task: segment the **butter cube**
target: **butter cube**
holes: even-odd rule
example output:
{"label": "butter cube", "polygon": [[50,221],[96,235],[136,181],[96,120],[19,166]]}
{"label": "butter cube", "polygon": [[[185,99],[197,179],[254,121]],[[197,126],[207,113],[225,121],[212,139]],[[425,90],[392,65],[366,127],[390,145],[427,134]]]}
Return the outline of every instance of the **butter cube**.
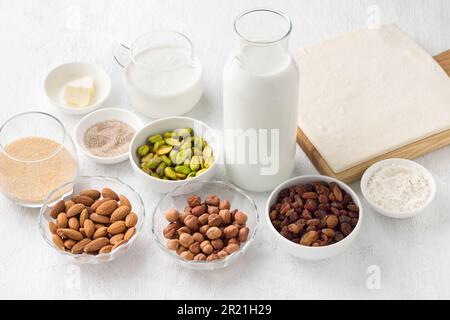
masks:
{"label": "butter cube", "polygon": [[94,81],[93,77],[87,76],[75,80],[69,83],[65,86],[64,93],[64,99],[69,105],[77,107],[85,107],[89,105],[95,92]]}

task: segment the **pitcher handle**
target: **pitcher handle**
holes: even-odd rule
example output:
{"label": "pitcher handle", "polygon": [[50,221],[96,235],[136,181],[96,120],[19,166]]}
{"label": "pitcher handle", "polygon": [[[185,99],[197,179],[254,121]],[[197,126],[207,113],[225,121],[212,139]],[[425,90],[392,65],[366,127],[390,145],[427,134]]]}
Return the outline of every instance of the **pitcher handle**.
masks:
{"label": "pitcher handle", "polygon": [[122,43],[117,42],[114,49],[114,59],[117,63],[117,64],[123,68],[127,68],[125,67],[130,63],[131,59],[130,54],[130,47]]}

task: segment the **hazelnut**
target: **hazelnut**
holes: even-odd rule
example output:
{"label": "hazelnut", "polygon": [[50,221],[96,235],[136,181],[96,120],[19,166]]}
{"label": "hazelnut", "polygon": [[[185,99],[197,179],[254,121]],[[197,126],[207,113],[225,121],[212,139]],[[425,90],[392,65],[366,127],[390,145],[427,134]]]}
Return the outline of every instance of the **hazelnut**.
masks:
{"label": "hazelnut", "polygon": [[217,254],[220,259],[221,259],[227,256],[228,255],[229,255],[227,251],[223,250],[222,250],[217,253]]}
{"label": "hazelnut", "polygon": [[198,217],[205,213],[206,211],[206,206],[204,205],[199,205],[195,207],[192,210],[192,214]]}
{"label": "hazelnut", "polygon": [[178,227],[177,233],[180,235],[184,233],[190,234],[191,232],[191,231],[188,227],[184,226],[179,228]]}
{"label": "hazelnut", "polygon": [[246,223],[247,219],[247,215],[244,213],[240,211],[237,211],[234,215],[234,221],[241,225],[244,225]]}
{"label": "hazelnut", "polygon": [[211,227],[207,230],[206,235],[211,240],[219,238],[222,234],[222,231],[217,227]]}
{"label": "hazelnut", "polygon": [[180,213],[174,208],[172,208],[168,210],[165,215],[166,219],[170,222],[176,222],[179,218]]}
{"label": "hazelnut", "polygon": [[192,207],[188,206],[186,206],[183,212],[184,212],[185,216],[186,215],[192,214]]}
{"label": "hazelnut", "polygon": [[228,240],[227,243],[228,244],[238,244],[238,245],[240,244],[238,239],[234,238],[232,238]]}
{"label": "hazelnut", "polygon": [[198,230],[199,225],[197,216],[191,215],[187,215],[189,216],[185,217],[184,222],[185,226],[189,228],[191,231],[195,231]]}
{"label": "hazelnut", "polygon": [[210,254],[207,258],[206,260],[209,261],[213,261],[219,259],[219,256],[218,255],[213,253],[214,254]]}
{"label": "hazelnut", "polygon": [[200,244],[200,248],[203,252],[203,253],[207,255],[211,254],[214,250],[213,246],[211,245],[210,241],[206,240]]}
{"label": "hazelnut", "polygon": [[207,212],[210,214],[218,214],[219,212],[219,208],[215,206],[208,206],[208,208]]}
{"label": "hazelnut", "polygon": [[184,251],[179,255],[183,258],[187,260],[193,260],[194,256],[194,254],[192,252],[188,251]]}
{"label": "hazelnut", "polygon": [[196,255],[193,260],[198,261],[205,261],[207,257],[206,256],[205,254],[201,253],[200,253]]}
{"label": "hazelnut", "polygon": [[193,234],[193,238],[195,242],[199,242],[200,243],[204,241],[204,237],[201,233],[197,232]]}
{"label": "hazelnut", "polygon": [[234,225],[228,225],[224,230],[224,234],[226,238],[232,238],[237,236],[239,231],[238,227]]}
{"label": "hazelnut", "polygon": [[232,244],[228,244],[227,247],[224,248],[224,250],[230,254],[231,254],[239,250],[240,248],[241,247],[237,244],[233,243]]}
{"label": "hazelnut", "polygon": [[176,252],[179,256],[182,252],[189,250],[188,249],[182,246],[179,246],[177,250],[176,251]]}
{"label": "hazelnut", "polygon": [[182,233],[179,238],[179,243],[183,246],[187,248],[194,242],[193,236],[187,233]]}
{"label": "hazelnut", "polygon": [[211,227],[210,226],[206,224],[207,225],[204,225],[199,228],[199,232],[202,234],[206,234],[207,230]]}
{"label": "hazelnut", "polygon": [[220,202],[220,199],[215,195],[208,195],[205,200],[205,203],[210,206],[219,206]]}
{"label": "hazelnut", "polygon": [[170,250],[176,251],[177,250],[179,246],[179,242],[178,239],[171,239],[167,241],[167,248]]}
{"label": "hazelnut", "polygon": [[177,224],[172,223],[170,224],[164,228],[163,233],[164,237],[167,239],[171,239],[175,236],[178,226]]}
{"label": "hazelnut", "polygon": [[189,206],[193,208],[200,205],[201,203],[201,198],[197,195],[192,195],[188,197],[187,202]]}
{"label": "hazelnut", "polygon": [[198,219],[198,221],[201,226],[207,224],[208,224],[208,220],[209,214],[207,213],[205,213],[201,215]]}
{"label": "hazelnut", "polygon": [[217,227],[221,225],[222,223],[222,219],[219,214],[210,214],[208,218],[208,224],[213,227]]}
{"label": "hazelnut", "polygon": [[231,206],[230,207],[230,203],[229,200],[225,199],[223,199],[222,201],[221,199],[219,206],[219,210],[227,209],[229,210]]}
{"label": "hazelnut", "polygon": [[200,245],[200,243],[199,242],[196,242],[192,243],[189,247],[189,251],[190,251],[195,255],[201,252]]}
{"label": "hazelnut", "polygon": [[249,233],[249,229],[248,227],[244,227],[239,230],[239,235],[238,237],[240,242],[246,242],[248,238]]}
{"label": "hazelnut", "polygon": [[211,241],[211,243],[214,248],[214,249],[219,250],[223,248],[224,246],[224,244],[222,240],[220,239],[215,239]]}
{"label": "hazelnut", "polygon": [[223,209],[219,211],[219,216],[221,217],[224,224],[230,224],[231,222],[231,214],[229,209]]}

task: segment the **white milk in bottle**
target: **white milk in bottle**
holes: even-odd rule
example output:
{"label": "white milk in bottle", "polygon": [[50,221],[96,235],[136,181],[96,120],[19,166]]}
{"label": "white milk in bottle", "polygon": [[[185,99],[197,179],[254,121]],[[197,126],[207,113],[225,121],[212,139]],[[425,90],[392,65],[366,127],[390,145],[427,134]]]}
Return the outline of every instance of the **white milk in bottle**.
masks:
{"label": "white milk in bottle", "polygon": [[296,137],[296,125],[298,101],[299,76],[297,67],[287,49],[288,39],[291,29],[291,22],[287,16],[279,12],[267,9],[254,9],[240,15],[235,22],[235,29],[239,39],[238,47],[228,60],[224,68],[223,79],[225,162],[229,178],[239,187],[252,191],[269,191],[291,176],[295,165]]}

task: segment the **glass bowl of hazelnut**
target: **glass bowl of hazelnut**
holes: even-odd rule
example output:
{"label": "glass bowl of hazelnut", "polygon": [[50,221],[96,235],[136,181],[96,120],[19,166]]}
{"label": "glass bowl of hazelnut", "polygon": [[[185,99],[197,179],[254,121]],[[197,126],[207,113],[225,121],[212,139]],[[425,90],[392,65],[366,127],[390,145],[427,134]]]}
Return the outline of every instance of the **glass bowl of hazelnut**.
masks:
{"label": "glass bowl of hazelnut", "polygon": [[152,234],[161,250],[169,256],[188,268],[202,270],[213,270],[226,267],[244,255],[255,238],[259,219],[257,207],[253,200],[241,190],[226,182],[216,181],[201,182],[193,181],[185,184],[162,196],[155,208],[152,219]]}

